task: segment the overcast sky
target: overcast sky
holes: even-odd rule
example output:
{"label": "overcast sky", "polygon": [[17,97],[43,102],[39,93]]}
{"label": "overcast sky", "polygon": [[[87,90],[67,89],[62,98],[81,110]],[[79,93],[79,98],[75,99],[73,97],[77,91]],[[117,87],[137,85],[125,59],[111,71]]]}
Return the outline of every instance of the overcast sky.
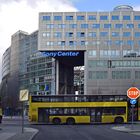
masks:
{"label": "overcast sky", "polygon": [[11,42],[11,35],[20,30],[27,31],[25,32],[31,33],[36,30],[38,29],[38,14],[39,12],[43,12],[62,11],[77,11],[77,9],[73,6],[71,1],[69,0],[0,0],[0,82],[1,80],[2,55],[6,49],[10,46]]}
{"label": "overcast sky", "polygon": [[[22,30],[27,32],[30,33],[38,29],[38,13],[41,12],[53,12],[58,11],[56,12],[81,11],[109,11],[113,10],[114,7],[121,4],[127,4],[133,6],[136,10],[140,10],[140,0],[4,0],[0,0],[0,82],[1,80],[1,71],[2,55],[6,49],[10,46],[11,42],[11,35],[18,31],[18,30]],[[104,2],[102,1],[106,1],[106,3],[102,4]]]}

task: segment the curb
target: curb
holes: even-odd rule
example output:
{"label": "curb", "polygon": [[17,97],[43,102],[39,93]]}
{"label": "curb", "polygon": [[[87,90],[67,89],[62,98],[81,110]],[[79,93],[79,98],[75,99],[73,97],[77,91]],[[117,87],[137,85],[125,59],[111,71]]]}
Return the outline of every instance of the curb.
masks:
{"label": "curb", "polygon": [[31,140],[36,136],[39,131],[39,130],[36,129],[36,133],[35,131],[29,139],[30,140]]}
{"label": "curb", "polygon": [[132,128],[134,129],[124,127],[124,126],[120,127],[112,127],[113,130],[116,130],[121,132],[130,133],[140,132],[140,130],[136,129]]}

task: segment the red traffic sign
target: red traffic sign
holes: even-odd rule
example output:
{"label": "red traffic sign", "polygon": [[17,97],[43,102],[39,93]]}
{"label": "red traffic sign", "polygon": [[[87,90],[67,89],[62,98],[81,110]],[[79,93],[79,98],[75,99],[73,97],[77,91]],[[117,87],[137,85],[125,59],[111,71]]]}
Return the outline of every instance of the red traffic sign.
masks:
{"label": "red traffic sign", "polygon": [[131,99],[137,99],[140,95],[140,90],[139,89],[135,87],[132,87],[128,89],[127,92],[127,96]]}

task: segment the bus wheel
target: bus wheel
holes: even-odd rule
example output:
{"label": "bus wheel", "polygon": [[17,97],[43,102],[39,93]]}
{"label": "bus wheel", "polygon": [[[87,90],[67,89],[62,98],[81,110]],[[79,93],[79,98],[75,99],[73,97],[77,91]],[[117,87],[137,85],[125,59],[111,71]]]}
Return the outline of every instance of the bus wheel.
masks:
{"label": "bus wheel", "polygon": [[54,123],[52,124],[60,124],[61,122],[60,118],[54,118],[52,122]]}
{"label": "bus wheel", "polygon": [[125,120],[121,117],[116,117],[115,119],[115,123],[120,124],[118,123],[123,123],[124,121]]}
{"label": "bus wheel", "polygon": [[75,124],[75,119],[73,118],[68,118],[66,122],[69,126],[70,125]]}

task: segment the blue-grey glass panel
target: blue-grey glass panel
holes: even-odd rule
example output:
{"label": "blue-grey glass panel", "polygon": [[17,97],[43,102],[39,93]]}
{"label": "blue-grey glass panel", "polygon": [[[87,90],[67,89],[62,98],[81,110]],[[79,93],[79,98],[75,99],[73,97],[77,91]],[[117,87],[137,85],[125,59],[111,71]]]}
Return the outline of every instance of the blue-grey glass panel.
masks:
{"label": "blue-grey glass panel", "polygon": [[123,32],[123,37],[130,37],[131,35],[131,33],[129,32]]}
{"label": "blue-grey glass panel", "polygon": [[54,20],[62,20],[62,16],[54,16]]}
{"label": "blue-grey glass panel", "polygon": [[104,24],[104,28],[111,28],[111,24]]}
{"label": "blue-grey glass panel", "polygon": [[77,20],[84,20],[85,18],[85,16],[77,16]]}
{"label": "blue-grey glass panel", "polygon": [[70,24],[69,27],[72,28],[77,28],[77,24]]}
{"label": "blue-grey glass panel", "polygon": [[135,37],[140,37],[140,32],[135,32]]}
{"label": "blue-grey glass panel", "polygon": [[134,20],[140,20],[140,15],[136,15],[135,17],[134,15]]}
{"label": "blue-grey glass panel", "polygon": [[108,16],[100,16],[100,20],[108,20]]}
{"label": "blue-grey glass panel", "polygon": [[134,28],[134,24],[128,24],[127,23],[126,28]]}
{"label": "blue-grey glass panel", "polygon": [[66,16],[66,20],[73,20],[73,16]]}
{"label": "blue-grey glass panel", "polygon": [[112,20],[119,20],[119,16],[115,15],[113,15],[112,18]]}
{"label": "blue-grey glass panel", "polygon": [[115,24],[115,28],[123,28],[123,24]]}
{"label": "blue-grey glass panel", "polygon": [[96,16],[94,15],[89,15],[88,18],[88,20],[96,20]]}
{"label": "blue-grey glass panel", "polygon": [[94,24],[93,23],[92,28],[100,28],[100,24]]}
{"label": "blue-grey glass panel", "polygon": [[126,15],[124,17],[123,15],[123,20],[130,20],[130,16]]}
{"label": "blue-grey glass panel", "polygon": [[81,24],[81,28],[88,28],[88,24]]}
{"label": "blue-grey glass panel", "polygon": [[43,16],[43,20],[50,20],[50,16]]}

